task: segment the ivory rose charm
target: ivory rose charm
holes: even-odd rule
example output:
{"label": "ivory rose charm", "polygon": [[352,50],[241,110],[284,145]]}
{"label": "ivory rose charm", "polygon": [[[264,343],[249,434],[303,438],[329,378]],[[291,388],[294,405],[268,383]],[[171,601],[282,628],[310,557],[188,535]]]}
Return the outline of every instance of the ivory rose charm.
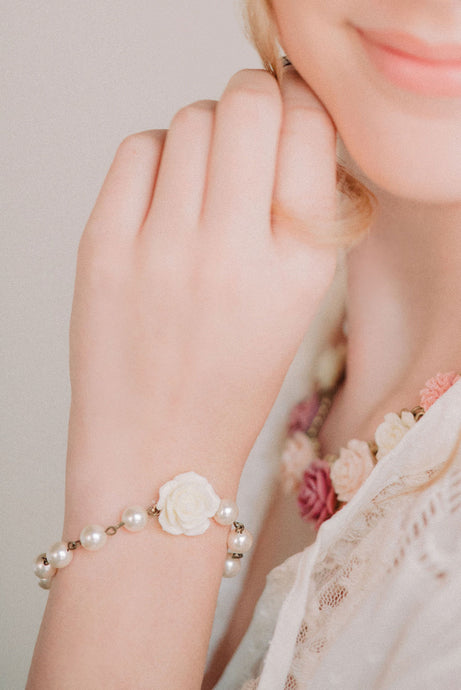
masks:
{"label": "ivory rose charm", "polygon": [[173,479],[164,484],[159,491],[159,499],[156,504],[160,512],[158,518],[160,524],[165,531],[175,535],[184,534],[190,536],[202,534],[207,530],[210,524],[209,518],[213,517],[218,510],[221,500],[205,477],[192,471],[178,475]]}
{"label": "ivory rose charm", "polygon": [[378,427],[375,433],[375,441],[378,447],[377,458],[379,460],[390,452],[399,442],[403,437],[415,424],[415,420],[413,414],[407,410],[403,410],[400,415],[393,412],[388,413],[384,415],[384,421]]}
{"label": "ivory rose charm", "polygon": [[339,458],[334,462],[330,472],[332,483],[339,500],[343,502],[348,502],[358,490],[370,474],[374,466],[373,459],[368,443],[360,440],[352,439],[347,443],[347,447],[341,448]]}

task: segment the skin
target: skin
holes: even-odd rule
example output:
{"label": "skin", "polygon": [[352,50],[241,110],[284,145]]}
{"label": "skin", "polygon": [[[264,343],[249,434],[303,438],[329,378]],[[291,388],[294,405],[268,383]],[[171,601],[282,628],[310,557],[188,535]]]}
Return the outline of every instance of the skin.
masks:
{"label": "skin", "polygon": [[[273,198],[308,223],[315,216],[328,220],[334,213],[336,128],[312,91],[292,70],[281,91],[273,77],[263,70],[243,70],[231,78],[219,102],[203,101],[184,107],[175,115],[168,131],[153,130],[130,136],[120,144],[80,241],[70,327],[70,369],[71,389],[63,540],[76,539],[86,524],[112,525],[126,505],[150,505],[158,488],[178,474],[192,469],[207,478],[219,496],[235,499],[244,463],[276,398],[295,353],[335,273],[336,250],[313,247],[309,234],[283,219],[270,217]],[[136,535],[119,530],[116,543],[107,543],[103,559],[81,548],[69,566],[60,570],[53,580],[32,661],[26,690],[46,688],[200,688],[226,552],[227,529],[213,523],[203,535],[171,537],[156,524]],[[310,158],[292,156],[300,147],[310,150]],[[305,179],[310,180],[311,195],[304,196]]]}
{"label": "skin", "polygon": [[461,13],[458,3],[414,0],[396,3],[391,0],[273,0],[280,42],[300,75],[309,83],[332,117],[340,137],[342,157],[378,198],[378,213],[367,238],[348,253],[348,375],[323,428],[322,441],[330,453],[353,437],[371,439],[385,412],[415,405],[425,381],[439,371],[461,370],[461,322],[459,318],[461,300],[461,99],[435,98],[406,91],[386,81],[368,61],[352,25],[383,29],[400,29],[419,34],[431,42],[461,42]]}
{"label": "skin", "polygon": [[[460,161],[453,145],[461,131],[460,105],[416,101],[394,90],[383,90],[361,71],[355,45],[343,23],[365,10],[371,19],[379,16],[379,4],[283,1],[275,2],[282,44],[298,70],[290,67],[281,88],[263,70],[245,70],[232,77],[219,102],[205,100],[179,110],[168,131],[151,130],[126,138],[117,151],[80,241],[70,332],[71,398],[63,539],[75,538],[87,523],[114,524],[116,507],[152,502],[152,488],[191,468],[207,477],[219,495],[235,499],[240,476],[248,454],[272,406],[293,357],[334,275],[336,252],[314,247],[308,232],[269,214],[273,198],[307,223],[330,219],[333,210],[336,128],[366,173],[382,187],[383,208],[368,241],[355,249],[350,260],[350,380],[338,400],[336,418],[349,403],[351,407],[330,441],[370,422],[368,410],[388,411],[393,394],[407,404],[422,381],[436,369],[460,368],[458,323],[452,319],[461,290],[454,263],[460,252]],[[198,538],[173,537],[156,528],[133,535],[123,532],[98,555],[80,550],[71,565],[59,572],[50,590],[26,688],[200,688],[223,566],[227,531],[216,524]],[[446,34],[455,15],[434,5],[404,2],[407,13]],[[338,68],[345,54],[357,68],[344,75]],[[387,16],[398,22],[405,13],[387,2]],[[357,122],[358,111],[367,127]]]}
{"label": "skin", "polygon": [[[385,413],[413,407],[419,400],[419,391],[426,380],[438,372],[461,371],[461,176],[461,99],[437,99],[408,92],[384,81],[366,60],[351,24],[372,28],[387,29],[404,28],[435,42],[461,42],[461,12],[456,2],[371,0],[273,0],[280,44],[301,77],[309,84],[333,119],[338,132],[340,157],[378,199],[378,210],[368,236],[347,254],[348,278],[347,302],[348,322],[347,378],[337,395],[319,436],[325,453],[335,453],[352,438],[371,440]],[[211,690],[230,659],[249,624],[256,601],[264,588],[266,573],[289,555],[311,543],[316,535],[293,517],[297,512],[296,504],[277,491],[267,512],[262,533],[246,581],[227,630],[213,658],[202,690]],[[285,535],[288,546],[273,543],[271,525]]]}

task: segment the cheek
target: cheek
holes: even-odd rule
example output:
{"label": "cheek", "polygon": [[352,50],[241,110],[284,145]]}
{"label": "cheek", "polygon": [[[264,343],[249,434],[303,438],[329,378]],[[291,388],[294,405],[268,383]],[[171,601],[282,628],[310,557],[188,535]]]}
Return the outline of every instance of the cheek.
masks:
{"label": "cheek", "polygon": [[361,171],[364,178],[395,195],[416,200],[437,203],[461,202],[461,99],[434,99],[406,91],[386,81],[372,66],[364,52],[354,29],[349,25],[347,15],[339,9],[343,3],[336,3],[336,15],[331,14],[334,3],[325,2],[323,11],[316,7],[316,0],[298,4],[288,0],[276,0],[280,8],[276,14],[281,44],[300,74],[313,89],[329,112],[349,153]]}
{"label": "cheek", "polygon": [[461,117],[446,118],[442,117],[432,119],[416,113],[409,113],[400,107],[398,102],[388,102],[371,92],[368,98],[364,98],[359,86],[351,82],[349,91],[337,97],[333,105],[331,115],[337,126],[340,135],[349,153],[366,177],[378,186],[395,195],[419,201],[434,203],[455,203],[461,201]]}

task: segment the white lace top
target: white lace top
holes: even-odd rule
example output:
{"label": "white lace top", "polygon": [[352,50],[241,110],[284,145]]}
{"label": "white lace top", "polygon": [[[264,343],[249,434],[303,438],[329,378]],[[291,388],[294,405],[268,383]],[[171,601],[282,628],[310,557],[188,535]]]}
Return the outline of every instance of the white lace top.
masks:
{"label": "white lace top", "polygon": [[[257,604],[250,626],[214,690],[391,690],[460,690],[461,683],[461,384],[460,379],[438,399],[418,422],[378,464],[350,502],[321,525],[315,543],[291,557],[268,574],[265,588]],[[404,495],[404,491],[425,482],[452,454],[455,460],[446,474],[421,492]]]}

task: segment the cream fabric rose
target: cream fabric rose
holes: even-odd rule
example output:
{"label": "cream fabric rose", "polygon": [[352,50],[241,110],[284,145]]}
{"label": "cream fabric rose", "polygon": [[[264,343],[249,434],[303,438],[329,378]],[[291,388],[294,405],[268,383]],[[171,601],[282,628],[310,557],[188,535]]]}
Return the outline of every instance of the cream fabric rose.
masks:
{"label": "cream fabric rose", "polygon": [[213,517],[217,511],[221,501],[206,478],[193,471],[189,471],[176,476],[161,487],[159,491],[159,499],[156,505],[160,512],[158,519],[163,529],[171,534],[177,535],[182,534],[192,536],[204,533],[210,525],[209,518]]}
{"label": "cream fabric rose", "polygon": [[285,496],[294,491],[297,491],[301,483],[305,471],[317,456],[316,450],[312,441],[303,431],[298,430],[286,439],[281,458],[281,469],[280,478]]}
{"label": "cream fabric rose", "polygon": [[412,412],[403,410],[400,417],[396,412],[387,413],[384,417],[384,422],[379,425],[375,433],[375,440],[378,447],[377,458],[379,460],[390,452],[410,429],[414,426],[416,422]]}
{"label": "cream fabric rose", "polygon": [[346,502],[350,500],[360,487],[371,472],[374,466],[373,457],[367,442],[353,439],[347,443],[347,448],[341,448],[338,459],[333,463],[330,472],[332,483],[339,500]]}

